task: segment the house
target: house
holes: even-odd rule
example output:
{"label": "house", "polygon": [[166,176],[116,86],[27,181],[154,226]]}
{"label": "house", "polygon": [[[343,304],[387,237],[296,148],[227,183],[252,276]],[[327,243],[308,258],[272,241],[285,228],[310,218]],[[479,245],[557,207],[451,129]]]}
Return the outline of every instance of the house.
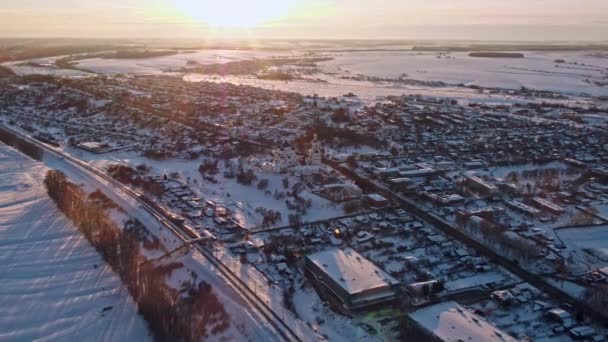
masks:
{"label": "house", "polygon": [[496,194],[498,191],[498,187],[497,187],[478,177],[474,176],[467,175],[465,178],[465,182],[469,188],[477,192],[487,196]]}
{"label": "house", "polygon": [[439,280],[432,280],[428,281],[413,283],[407,285],[406,289],[411,296],[424,297],[428,296],[441,290],[443,287]]}
{"label": "house", "polygon": [[564,208],[552,202],[547,200],[540,197],[535,197],[532,199],[532,203],[539,208],[557,215],[563,214],[566,210]]}
{"label": "house", "polygon": [[512,209],[520,212],[524,214],[529,216],[534,217],[538,216],[540,213],[540,211],[525,204],[517,201],[506,201],[505,204]]}
{"label": "house", "polygon": [[427,198],[432,201],[436,204],[442,206],[449,206],[454,205],[461,204],[465,202],[465,199],[461,196],[456,194],[446,195],[445,196],[439,195],[432,193],[428,193],[426,192],[422,194],[427,196]]}
{"label": "house", "polygon": [[496,327],[493,323],[452,301],[448,301],[430,306],[411,313],[407,316],[407,325],[404,340],[411,341],[429,341],[446,342],[450,341],[485,342],[515,342],[516,340],[505,332]]}
{"label": "house", "polygon": [[391,190],[398,191],[407,191],[413,184],[413,183],[412,179],[405,177],[401,177],[403,178],[395,178],[391,179],[388,181],[391,187]]}
{"label": "house", "polygon": [[374,305],[388,302],[396,299],[400,283],[381,269],[352,249],[345,249],[333,248],[305,256],[305,269],[306,273],[321,291],[330,295],[331,299],[336,301],[346,308],[352,310],[365,308]]}
{"label": "house", "polygon": [[436,170],[432,168],[423,168],[419,169],[405,171],[402,171],[398,172],[399,179],[400,178],[420,178],[430,176],[437,174]]}
{"label": "house", "polygon": [[572,328],[569,332],[570,336],[575,340],[587,340],[597,335],[595,329],[589,326],[580,326],[578,327]]}
{"label": "house", "polygon": [[85,151],[92,153],[99,154],[104,152],[108,147],[109,146],[105,143],[97,142],[84,142],[76,145],[76,147]]}
{"label": "house", "polygon": [[552,320],[562,325],[563,327],[568,328],[574,325],[574,319],[570,313],[560,308],[556,308],[549,310],[546,314],[547,317]]}
{"label": "house", "polygon": [[341,202],[349,200],[357,197],[361,195],[362,191],[355,185],[351,183],[339,183],[335,184],[326,184],[319,190],[317,194],[328,199],[335,202]]}
{"label": "house", "polygon": [[390,203],[387,199],[382,196],[378,194],[370,194],[366,196],[366,198],[367,202],[370,206],[378,208],[382,208],[388,206]]}
{"label": "house", "polygon": [[501,182],[499,185],[499,189],[506,194],[517,196],[522,195],[524,192],[524,187],[518,184],[517,184],[510,182]]}

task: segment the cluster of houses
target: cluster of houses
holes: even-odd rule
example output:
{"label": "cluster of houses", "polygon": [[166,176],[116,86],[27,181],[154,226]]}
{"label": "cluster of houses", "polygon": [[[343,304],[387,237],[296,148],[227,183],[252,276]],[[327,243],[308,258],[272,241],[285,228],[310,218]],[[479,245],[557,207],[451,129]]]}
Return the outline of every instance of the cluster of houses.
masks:
{"label": "cluster of houses", "polygon": [[[579,261],[555,231],[575,224],[595,226],[608,223],[607,214],[591,208],[608,200],[608,137],[606,124],[584,121],[591,108],[572,108],[550,103],[485,104],[419,96],[391,96],[367,105],[351,94],[335,98],[322,98],[229,84],[191,83],[174,76],[118,76],[110,78],[89,78],[66,81],[68,86],[36,81],[0,93],[2,120],[60,146],[95,154],[129,150],[151,160],[222,159],[232,167],[297,177],[315,194],[337,205],[357,204],[357,208],[341,217],[249,232],[235,219],[231,207],[201,198],[179,177],[150,176],[160,187],[159,196],[147,200],[184,216],[178,219],[215,232],[241,232],[227,237],[228,248],[268,278],[268,282],[290,288],[306,279],[335,310],[353,314],[391,305],[409,308],[402,336],[416,340],[443,341],[509,341],[530,339],[599,341],[607,337],[600,326],[585,318],[577,320],[575,311],[558,303],[472,249],[408,211],[392,207],[394,201],[387,194],[412,200],[419,209],[525,266],[533,265],[540,275],[559,275],[584,287],[607,282],[606,266],[574,272]],[[364,186],[331,168],[328,162],[336,163],[375,185],[383,191],[363,191]],[[569,222],[574,216],[582,222]]]}

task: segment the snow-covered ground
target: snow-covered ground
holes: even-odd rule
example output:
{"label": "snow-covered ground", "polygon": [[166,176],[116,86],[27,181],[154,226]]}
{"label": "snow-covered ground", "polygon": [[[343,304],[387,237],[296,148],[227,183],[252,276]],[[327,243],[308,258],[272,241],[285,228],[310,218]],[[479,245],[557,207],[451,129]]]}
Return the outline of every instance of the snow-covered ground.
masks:
{"label": "snow-covered ground", "polygon": [[[212,287],[213,291],[229,316],[231,325],[228,329],[213,336],[209,340],[221,340],[242,341],[250,339],[254,340],[271,341],[277,340],[273,330],[269,327],[269,323],[256,311],[251,308],[249,303],[238,293],[209,261],[196,251],[192,250],[184,255],[178,255],[169,260],[175,261],[183,264],[188,271],[186,279],[179,276],[172,280],[174,284],[178,284],[183,280],[187,280],[191,273],[196,274],[198,280],[203,280]],[[84,189],[89,192],[99,189],[127,212],[132,217],[136,218],[147,228],[150,233],[159,238],[165,250],[173,250],[182,246],[182,242],[173,234],[166,229],[150,214],[142,208],[136,200],[130,197],[110,183],[96,176],[83,172],[67,162],[62,158],[58,158],[46,153],[43,158],[46,165],[64,172],[73,183],[84,185]]]}
{"label": "snow-covered ground", "polygon": [[85,59],[77,62],[76,67],[107,75],[118,74],[154,74],[161,73],[165,70],[183,68],[190,61],[196,62],[202,65],[217,64],[221,64],[236,61],[251,59],[290,55],[289,53],[268,51],[244,50],[202,50],[189,53],[182,53],[160,57],[140,59],[105,59],[97,58]]}
{"label": "snow-covered ground", "polygon": [[[588,83],[584,80],[605,82],[608,75],[608,59],[605,54],[596,54],[589,52],[565,52],[543,53],[524,51],[525,58],[480,58],[470,57],[464,52],[445,54],[425,52],[403,51],[380,52],[374,51],[361,51],[323,54],[335,58],[331,61],[318,63],[321,73],[314,74],[312,78],[324,80],[321,82],[309,80],[279,81],[260,80],[254,77],[231,76],[225,77],[198,75],[187,75],[186,80],[226,82],[297,92],[307,95],[318,94],[322,96],[340,96],[351,92],[366,100],[373,100],[378,96],[409,94],[421,94],[431,96],[447,96],[457,98],[488,101],[497,101],[510,97],[501,95],[482,95],[473,90],[451,86],[439,88],[390,82],[374,82],[343,78],[361,76],[395,79],[403,76],[408,79],[423,81],[440,81],[454,85],[458,84],[517,89],[523,86],[534,89],[561,92],[577,95],[583,92],[596,96],[608,94],[608,87],[602,87]],[[565,63],[555,63],[561,59]]]}
{"label": "snow-covered ground", "polygon": [[[48,167],[63,171],[72,182],[85,185],[86,192],[100,189],[128,212],[130,217],[135,217],[161,241],[165,249],[173,250],[182,244],[133,200],[103,180],[82,172],[59,158],[45,153],[43,163],[34,162],[4,145],[0,145],[0,269],[3,273],[0,277],[0,340],[45,340],[46,335],[51,340],[146,340],[147,332],[144,321],[137,314],[135,305],[129,298],[126,288],[122,287],[119,279],[103,262],[101,258],[65,217],[56,208],[46,194],[42,182]],[[208,339],[237,341],[254,340],[272,341],[277,339],[267,322],[259,316],[200,253],[192,252],[178,254],[168,260],[182,263],[187,274],[175,274],[170,281],[178,285],[192,273],[211,286],[230,319],[231,326]],[[102,309],[114,306],[109,310],[102,316]]]}
{"label": "snow-covered ground", "polygon": [[590,251],[597,257],[608,263],[608,225],[600,225],[602,226],[572,228],[560,230],[558,234],[567,246],[574,249],[585,249]]}
{"label": "snow-covered ground", "polygon": [[347,80],[334,77],[327,77],[327,82],[320,82],[307,80],[277,81],[259,79],[253,76],[221,76],[211,75],[189,74],[183,78],[188,81],[197,82],[203,81],[221,83],[230,83],[298,93],[310,96],[316,94],[323,97],[339,97],[349,93],[355,94],[366,103],[377,101],[377,97],[395,96],[415,94],[438,97],[450,97],[472,101],[480,101],[501,102],[505,101],[505,96],[499,95],[483,95],[472,89],[453,87],[427,87],[388,83],[377,83],[366,81]]}
{"label": "snow-covered ground", "polygon": [[[443,54],[428,52],[399,51],[383,52],[352,52],[330,55],[335,60],[321,63],[323,70],[340,74],[375,76],[379,77],[396,78],[403,74],[411,79],[427,81],[441,81],[452,84],[478,85],[487,87],[518,88],[524,86],[529,88],[574,93],[586,92],[595,95],[608,95],[608,87],[601,88],[582,81],[586,79],[597,80],[605,80],[608,70],[608,57],[604,54],[596,54],[589,52],[560,52],[544,53],[524,51],[525,58],[480,58],[470,57],[467,52]],[[555,63],[561,59],[566,63]]]}
{"label": "snow-covered ground", "polygon": [[23,156],[5,145],[0,145],[0,341],[144,341],[151,340],[144,320],[138,315],[136,307],[120,280],[104,262],[100,256],[71,223],[55,206],[48,196],[42,183],[47,167]]}
{"label": "snow-covered ground", "polygon": [[[608,58],[606,54],[585,51],[573,52],[538,52],[522,51],[526,58],[481,58],[469,57],[467,52],[444,53],[405,51],[352,51],[348,52],[325,52],[317,55],[335,58],[331,61],[319,63],[319,72],[312,74],[311,80],[305,79],[286,82],[282,81],[260,80],[253,76],[234,76],[222,77],[190,74],[186,76],[186,80],[226,82],[301,93],[306,95],[337,96],[353,93],[366,100],[373,101],[379,96],[410,94],[451,97],[479,101],[502,101],[518,98],[501,95],[483,95],[472,89],[453,86],[441,87],[432,87],[391,82],[373,82],[357,79],[344,79],[349,77],[364,76],[394,79],[401,77],[421,81],[440,81],[453,85],[459,84],[518,89],[523,86],[534,89],[561,92],[577,95],[583,92],[595,96],[608,95],[608,87],[591,84],[595,82],[606,83],[608,76]],[[202,65],[269,57],[302,56],[302,51],[240,50],[202,50],[189,53],[181,53],[169,56],[141,59],[107,59],[93,58],[81,60],[76,63],[76,67],[107,75],[122,74],[161,74],[166,71],[185,67],[190,60]],[[16,62],[4,63],[19,74],[41,73],[72,77],[91,75],[75,70],[58,69],[52,66],[53,58],[31,60],[43,66],[38,67]]]}
{"label": "snow-covered ground", "polygon": [[[257,180],[250,186],[240,184],[234,179],[226,179],[223,175],[226,170],[222,162],[218,164],[219,171],[215,178],[217,183],[208,182],[203,179],[198,169],[205,157],[194,160],[184,160],[172,159],[159,161],[140,156],[133,152],[118,152],[110,154],[96,155],[76,149],[66,149],[67,152],[102,169],[113,163],[128,164],[133,167],[143,163],[151,167],[151,172],[158,175],[169,174],[173,172],[178,172],[182,181],[187,179],[196,180],[196,184],[190,183],[191,188],[204,200],[209,200],[226,207],[235,213],[235,217],[242,226],[246,228],[260,227],[263,218],[255,210],[260,207],[281,213],[281,220],[274,226],[285,226],[289,224],[288,215],[293,212],[286,206],[285,199],[276,199],[271,195],[276,191],[287,191],[282,184],[283,179],[287,178],[291,187],[300,180],[296,177],[285,175],[256,171]],[[303,198],[311,200],[311,206],[302,217],[303,222],[311,222],[345,215],[342,205],[337,205],[328,200],[314,194],[308,189],[298,194]],[[256,185],[260,179],[268,179],[268,188],[264,190],[257,189]],[[265,192],[270,190],[270,194]]]}
{"label": "snow-covered ground", "polygon": [[3,65],[10,68],[18,75],[23,76],[21,75],[39,74],[56,76],[61,77],[80,77],[93,76],[94,74],[87,73],[82,71],[70,69],[61,69],[53,66],[49,64],[33,65],[24,64],[23,62],[11,62],[3,64]]}

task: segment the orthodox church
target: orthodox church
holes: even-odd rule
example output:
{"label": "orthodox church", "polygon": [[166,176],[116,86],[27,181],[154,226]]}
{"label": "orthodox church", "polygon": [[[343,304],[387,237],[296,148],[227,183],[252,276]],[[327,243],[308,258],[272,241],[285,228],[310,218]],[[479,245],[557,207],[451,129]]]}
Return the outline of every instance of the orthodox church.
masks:
{"label": "orthodox church", "polygon": [[283,141],[278,148],[273,149],[272,154],[272,161],[263,163],[262,165],[262,169],[268,172],[274,172],[276,173],[283,172],[288,168],[298,167],[297,170],[302,171],[305,169],[310,172],[318,169],[318,167],[322,165],[322,161],[324,154],[323,148],[315,135],[308,153],[304,160],[306,162],[302,166],[301,159],[296,150],[289,141]]}
{"label": "orthodox church", "polygon": [[273,150],[273,163],[280,168],[292,167],[300,164],[299,158],[295,150],[289,142],[285,141],[280,144],[279,148]]}
{"label": "orthodox church", "polygon": [[306,159],[306,164],[309,165],[321,165],[324,154],[322,147],[317,138],[316,133],[312,142],[312,145],[309,151],[308,155]]}

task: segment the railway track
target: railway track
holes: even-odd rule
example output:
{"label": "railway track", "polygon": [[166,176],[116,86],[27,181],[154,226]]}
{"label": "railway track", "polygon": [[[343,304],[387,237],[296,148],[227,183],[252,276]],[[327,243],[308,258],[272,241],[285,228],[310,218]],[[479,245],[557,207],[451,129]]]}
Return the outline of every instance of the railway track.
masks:
{"label": "railway track", "polygon": [[[184,243],[189,244],[191,240],[202,238],[197,232],[182,225],[174,223],[168,214],[159,210],[142,199],[138,193],[108,175],[104,172],[89,164],[60,151],[39,141],[3,125],[0,125],[1,128],[35,145],[47,153],[67,162],[78,169],[87,173],[91,173],[109,183],[113,186],[137,201],[139,205]],[[279,336],[286,341],[303,341],[283,319],[267,305],[262,298],[258,297],[254,291],[249,288],[245,282],[220,260],[201,242],[191,245],[205,257],[249,304],[261,315],[265,318]]]}

